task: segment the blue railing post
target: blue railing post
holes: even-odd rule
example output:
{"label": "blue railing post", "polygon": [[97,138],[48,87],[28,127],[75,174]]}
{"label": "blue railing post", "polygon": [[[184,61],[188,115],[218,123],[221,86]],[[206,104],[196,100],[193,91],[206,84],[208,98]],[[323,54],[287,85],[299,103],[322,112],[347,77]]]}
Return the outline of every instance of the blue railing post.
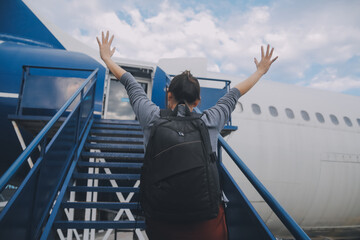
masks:
{"label": "blue railing post", "polygon": [[[95,96],[96,90],[95,92],[96,87],[97,83],[96,85],[97,82],[95,82],[94,88],[92,96],[92,100],[93,98],[91,109],[93,110],[95,106]],[[95,77],[96,79],[97,77],[97,72]]]}
{"label": "blue railing post", "polygon": [[46,143],[47,139],[45,135],[44,137],[40,144],[40,157],[43,158],[45,154],[46,150]]}
{"label": "blue railing post", "polygon": [[23,97],[23,94],[25,86],[26,77],[27,77],[29,72],[29,68],[28,66],[24,66],[23,69],[22,79],[19,93],[17,107],[16,113],[19,115],[22,115],[22,110],[21,106]]}
{"label": "blue railing post", "polygon": [[81,119],[82,112],[83,106],[82,108],[83,103],[84,93],[84,89],[82,89],[80,94],[80,98],[79,103],[80,101],[79,107],[76,126],[76,143],[79,139],[80,135],[80,131]]}

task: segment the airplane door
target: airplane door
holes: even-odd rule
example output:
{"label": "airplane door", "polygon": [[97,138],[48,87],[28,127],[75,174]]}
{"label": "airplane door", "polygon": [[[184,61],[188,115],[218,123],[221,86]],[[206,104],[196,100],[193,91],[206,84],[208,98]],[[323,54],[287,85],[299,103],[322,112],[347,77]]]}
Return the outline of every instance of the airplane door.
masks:
{"label": "airplane door", "polygon": [[[131,107],[129,99],[124,86],[118,79],[114,78],[110,78],[108,82],[107,88],[107,92],[105,101],[105,105],[104,118],[108,119],[135,120],[136,116]],[[148,95],[148,91],[150,83],[149,79],[141,78],[135,78],[143,88]]]}

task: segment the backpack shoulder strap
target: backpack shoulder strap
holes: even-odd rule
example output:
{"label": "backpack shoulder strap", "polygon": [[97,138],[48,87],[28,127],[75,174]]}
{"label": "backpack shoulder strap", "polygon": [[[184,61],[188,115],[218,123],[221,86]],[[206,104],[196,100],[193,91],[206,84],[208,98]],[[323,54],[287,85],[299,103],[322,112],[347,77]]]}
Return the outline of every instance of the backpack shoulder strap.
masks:
{"label": "backpack shoulder strap", "polygon": [[160,109],[160,118],[156,120],[151,128],[149,138],[149,142],[150,142],[154,134],[157,127],[162,124],[169,121],[168,117],[167,116],[171,115],[172,112],[171,109]]}
{"label": "backpack shoulder strap", "polygon": [[214,154],[213,153],[211,145],[210,137],[208,129],[204,122],[201,118],[201,116],[204,114],[196,114],[199,116],[198,120],[196,120],[198,127],[199,127],[203,142],[204,142],[206,152],[210,155]]}

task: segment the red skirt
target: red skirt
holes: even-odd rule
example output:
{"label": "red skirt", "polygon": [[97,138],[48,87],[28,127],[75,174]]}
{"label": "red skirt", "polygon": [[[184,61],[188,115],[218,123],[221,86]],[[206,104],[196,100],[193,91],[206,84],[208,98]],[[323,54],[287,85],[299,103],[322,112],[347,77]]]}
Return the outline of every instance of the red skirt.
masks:
{"label": "red skirt", "polygon": [[192,223],[176,224],[172,223],[162,222],[151,220],[146,220],[146,233],[150,240],[227,240],[228,238],[225,216],[223,205],[220,205],[219,213],[217,217],[213,219],[201,222]]}

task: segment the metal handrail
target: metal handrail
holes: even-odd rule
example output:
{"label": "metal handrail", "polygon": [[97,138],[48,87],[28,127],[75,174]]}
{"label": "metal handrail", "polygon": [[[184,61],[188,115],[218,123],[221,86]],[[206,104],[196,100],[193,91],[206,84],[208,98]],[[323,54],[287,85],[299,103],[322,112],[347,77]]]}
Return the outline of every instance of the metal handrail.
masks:
{"label": "metal handrail", "polygon": [[265,201],[278,217],[286,227],[297,240],[311,240],[302,229],[277,201],[251,171],[240,158],[235,152],[226,142],[223,137],[219,136],[218,142],[229,155],[234,162],[239,168],[249,181],[263,198]]}
{"label": "metal handrail", "polygon": [[60,109],[38,134],[34,139],[28,146],[20,155],[3,175],[0,179],[0,192],[2,192],[6,186],[8,182],[18,170],[27,159],[37,146],[43,142],[46,136],[49,131],[58,120],[79,95],[82,91],[87,85],[96,75],[99,69],[97,67],[90,75],[86,80],[81,86],[72,96]]}
{"label": "metal handrail", "polygon": [[[229,85],[230,85],[231,81],[232,80],[218,79],[213,78],[197,77],[195,76],[196,79],[200,80],[215,81],[221,82],[225,82],[226,86]],[[171,77],[175,77],[177,75],[170,74],[172,75],[168,75]]]}

